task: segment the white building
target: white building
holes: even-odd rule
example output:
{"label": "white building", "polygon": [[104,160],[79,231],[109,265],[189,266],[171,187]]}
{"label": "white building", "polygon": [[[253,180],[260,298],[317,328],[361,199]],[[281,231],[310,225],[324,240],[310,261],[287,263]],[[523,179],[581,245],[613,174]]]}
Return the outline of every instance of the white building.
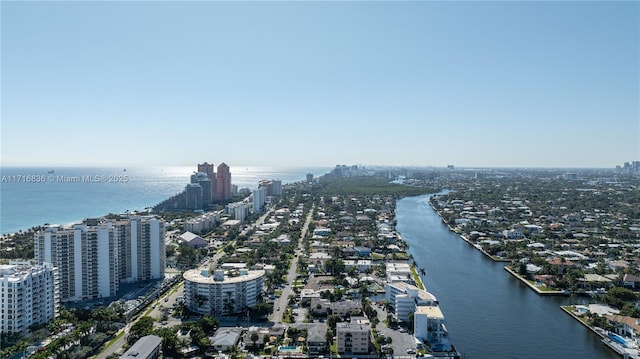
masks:
{"label": "white building", "polygon": [[408,282],[412,278],[412,274],[409,263],[386,263],[386,272],[387,280],[391,282],[396,282],[400,281],[403,282]]}
{"label": "white building", "polygon": [[229,203],[226,208],[227,213],[233,214],[235,219],[241,222],[244,221],[249,214],[249,209],[253,206],[248,202],[243,201],[239,202]]}
{"label": "white building", "polygon": [[189,232],[198,233],[204,233],[214,229],[220,221],[220,211],[214,212],[208,212],[201,215],[195,218],[190,219],[184,223],[184,230]]}
{"label": "white building", "polygon": [[420,306],[424,305],[429,306],[437,306],[438,304],[437,300],[434,295],[417,287],[404,282],[395,282],[391,283],[387,283],[385,297],[394,308],[394,314],[397,320],[408,321],[409,319],[409,314],[415,312],[416,306]]}
{"label": "white building", "polygon": [[356,267],[359,272],[364,272],[372,269],[372,261],[370,260],[343,260],[345,267],[348,270],[353,267]]}
{"label": "white building", "polygon": [[259,187],[259,188],[253,191],[252,196],[253,203],[253,207],[252,209],[254,213],[260,213],[262,210],[266,202],[266,188],[264,187]]}
{"label": "white building", "polygon": [[215,316],[235,314],[243,312],[248,308],[258,304],[258,297],[262,294],[265,270],[249,270],[243,269],[230,271],[225,275],[224,270],[217,270],[211,275],[208,270],[193,269],[185,272],[183,276],[185,280],[184,289],[185,303],[190,310],[203,314],[210,314]]}
{"label": "white building", "polygon": [[49,263],[33,266],[28,263],[13,263],[8,265],[0,265],[0,333],[12,333],[25,334],[30,326],[36,324],[44,324],[55,318],[58,314],[59,300],[57,288],[57,269]]}
{"label": "white building", "polygon": [[420,305],[416,307],[414,317],[414,336],[419,339],[431,343],[438,343],[446,339],[447,333],[444,324],[444,317],[438,305],[432,306]]}
{"label": "white building", "polygon": [[163,278],[165,267],[165,223],[153,217],[132,216],[127,218],[109,219],[89,219],[80,224],[69,226],[50,226],[37,233],[34,238],[34,252],[36,263],[41,264],[47,262],[58,268],[60,297],[62,302],[114,296],[120,283]]}
{"label": "white building", "polygon": [[350,322],[341,322],[336,324],[336,334],[337,348],[339,353],[369,353],[371,326],[369,320],[363,317],[352,317]]}

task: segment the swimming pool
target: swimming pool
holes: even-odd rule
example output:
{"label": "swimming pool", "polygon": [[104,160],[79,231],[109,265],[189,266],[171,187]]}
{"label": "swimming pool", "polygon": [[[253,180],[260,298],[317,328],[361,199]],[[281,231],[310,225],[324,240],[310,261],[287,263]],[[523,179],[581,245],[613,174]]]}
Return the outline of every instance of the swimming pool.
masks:
{"label": "swimming pool", "polygon": [[625,339],[616,334],[610,333],[607,335],[612,339],[626,348],[627,347],[627,343]]}
{"label": "swimming pool", "polygon": [[297,347],[295,346],[281,346],[277,349],[280,351],[296,351],[297,349]]}

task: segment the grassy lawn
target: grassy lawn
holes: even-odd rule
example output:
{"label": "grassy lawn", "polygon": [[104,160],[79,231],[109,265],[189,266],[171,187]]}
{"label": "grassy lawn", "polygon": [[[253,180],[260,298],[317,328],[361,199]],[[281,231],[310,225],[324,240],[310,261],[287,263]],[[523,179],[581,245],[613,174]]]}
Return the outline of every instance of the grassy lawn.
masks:
{"label": "grassy lawn", "polygon": [[411,268],[412,275],[417,287],[423,290],[425,290],[424,286],[414,266],[413,265],[409,268]]}
{"label": "grassy lawn", "polygon": [[539,290],[544,292],[548,292],[559,291],[559,289],[556,289],[550,288],[543,284],[544,285],[538,285],[535,281],[531,280],[527,280],[527,281]]}
{"label": "grassy lawn", "polygon": [[408,260],[409,258],[408,254],[407,254],[403,252],[398,252],[400,253],[394,253],[393,255],[393,259],[396,260]]}
{"label": "grassy lawn", "polygon": [[381,260],[385,258],[385,256],[381,254],[375,253],[371,253],[371,256],[373,260]]}

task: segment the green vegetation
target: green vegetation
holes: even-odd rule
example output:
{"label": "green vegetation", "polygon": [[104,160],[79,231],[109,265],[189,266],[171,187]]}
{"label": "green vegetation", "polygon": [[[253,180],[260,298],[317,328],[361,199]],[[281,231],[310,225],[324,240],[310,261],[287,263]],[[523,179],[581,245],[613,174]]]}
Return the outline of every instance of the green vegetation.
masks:
{"label": "green vegetation", "polygon": [[371,177],[337,178],[327,177],[323,177],[313,189],[316,195],[350,195],[354,196],[371,195],[392,195],[401,197],[408,196],[415,196],[429,193],[433,193],[437,189],[424,187],[413,187],[399,184],[391,183],[386,179]]}
{"label": "green vegetation", "polygon": [[423,290],[425,290],[425,288],[420,277],[419,276],[415,267],[416,266],[411,265],[410,267],[412,275],[417,287]]}

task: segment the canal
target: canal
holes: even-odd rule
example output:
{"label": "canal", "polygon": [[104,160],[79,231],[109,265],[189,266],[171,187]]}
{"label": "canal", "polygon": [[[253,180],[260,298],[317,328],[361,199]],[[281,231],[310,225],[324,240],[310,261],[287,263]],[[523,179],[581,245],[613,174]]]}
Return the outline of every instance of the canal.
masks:
{"label": "canal", "polygon": [[598,337],[561,310],[559,306],[568,303],[567,297],[540,297],[502,269],[505,263],[495,263],[448,230],[428,202],[429,196],[420,196],[399,200],[396,209],[397,229],[409,247],[408,253],[412,255],[418,266],[427,270],[423,280],[428,290],[438,298],[451,339],[465,359],[532,358],[576,358],[611,359],[619,357],[605,346]]}

